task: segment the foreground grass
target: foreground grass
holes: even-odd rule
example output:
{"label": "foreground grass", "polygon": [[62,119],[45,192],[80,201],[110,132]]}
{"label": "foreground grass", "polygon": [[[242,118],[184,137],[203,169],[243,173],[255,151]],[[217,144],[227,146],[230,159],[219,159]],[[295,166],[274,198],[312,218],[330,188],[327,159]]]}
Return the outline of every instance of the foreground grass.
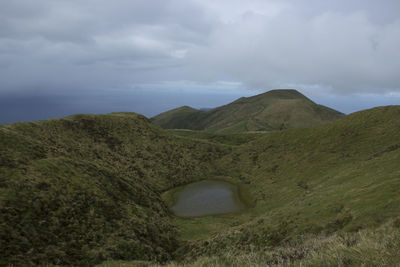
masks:
{"label": "foreground grass", "polygon": [[218,255],[200,257],[192,261],[175,262],[171,262],[165,265],[153,265],[149,262],[107,262],[97,267],[117,267],[140,266],[164,266],[168,267],[183,266],[191,267],[204,266],[300,266],[400,266],[400,219],[396,219],[388,222],[375,229],[367,229],[354,233],[337,233],[329,235],[309,235],[299,236],[298,239],[274,248],[265,248],[261,250],[244,253],[242,251],[234,250]]}
{"label": "foreground grass", "polygon": [[388,223],[376,229],[363,230],[357,233],[338,233],[327,236],[320,235],[313,237],[301,237],[297,240],[286,245],[277,247],[271,250],[243,253],[235,251],[218,256],[202,257],[191,263],[187,263],[181,264],[173,263],[168,266],[264,266],[268,265],[273,266],[399,266],[400,260],[400,233],[399,228]]}

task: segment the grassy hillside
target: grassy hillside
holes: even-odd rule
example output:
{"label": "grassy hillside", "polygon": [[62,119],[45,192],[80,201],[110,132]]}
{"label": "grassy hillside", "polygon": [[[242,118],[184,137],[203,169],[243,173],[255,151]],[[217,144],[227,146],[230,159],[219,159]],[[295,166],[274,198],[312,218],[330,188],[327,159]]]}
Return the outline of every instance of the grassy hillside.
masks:
{"label": "grassy hillside", "polygon": [[187,106],[181,106],[183,107],[176,108],[158,115],[152,119],[154,122],[164,128],[171,129],[196,129],[196,122],[198,119],[205,111],[198,110]]}
{"label": "grassy hillside", "polygon": [[[366,263],[390,266],[399,261],[400,197],[400,106],[387,106],[355,113],[334,122],[312,127],[290,129],[260,134],[225,134],[180,130],[163,130],[142,116],[129,113],[102,115],[78,115],[62,119],[0,126],[0,264],[29,264],[48,263],[70,265],[90,265],[105,261],[104,266],[113,266],[172,261],[171,266],[183,264],[237,266],[262,264],[295,266],[322,265],[360,265]],[[253,207],[239,214],[231,214],[184,219],[172,216],[161,196],[167,190],[194,181],[208,178],[227,180],[239,185],[253,202]]]}
{"label": "grassy hillside", "polygon": [[[214,255],[202,256],[193,261],[183,263],[181,262],[172,262],[166,265],[167,267],[184,266],[233,266],[237,267],[246,266],[330,266],[388,266],[386,267],[398,266],[400,261],[400,220],[391,220],[374,229],[362,229],[357,232],[335,233],[330,235],[318,234],[320,235],[310,234],[301,236],[296,240],[291,241],[275,247],[267,247],[263,250],[243,251],[227,251],[219,255]],[[141,266],[133,262],[107,262],[100,267],[114,267]]]}
{"label": "grassy hillside", "polygon": [[[234,152],[218,160],[219,173],[239,183],[247,184],[252,196],[256,199],[255,207],[237,216],[219,216],[199,218],[190,220],[175,219],[181,230],[181,238],[190,241],[180,252],[186,259],[199,256],[237,255],[255,252],[273,251],[279,247],[297,243],[305,235],[314,235],[318,238],[342,232],[355,233],[363,229],[368,232],[380,225],[400,216],[400,138],[398,130],[400,126],[400,107],[383,107],[356,113],[330,124],[311,128],[293,129],[268,134],[246,145],[240,146]],[[394,257],[400,259],[398,252]]]}
{"label": "grassy hillside", "polygon": [[196,110],[186,106],[166,112],[152,118],[153,122],[167,129],[181,129],[204,130],[227,133],[235,133],[253,131],[269,131],[280,130],[288,128],[307,127],[333,121],[343,116],[341,113],[326,107],[316,104],[295,90],[273,90],[266,93],[247,98],[243,97],[227,105],[206,111]]}
{"label": "grassy hillside", "polygon": [[205,131],[201,131],[182,129],[170,129],[166,131],[167,133],[177,137],[185,138],[191,140],[204,141],[232,146],[236,146],[244,144],[254,140],[263,135],[268,133],[266,132],[256,132],[236,133],[228,134],[214,133]]}
{"label": "grassy hillside", "polygon": [[48,263],[70,265],[83,265],[103,261],[109,258],[120,259],[157,260],[161,261],[169,259],[177,246],[176,227],[169,222],[168,211],[159,194],[163,190],[201,178],[208,168],[212,168],[211,161],[227,152],[227,147],[181,139],[171,138],[149,122],[145,117],[134,114],[121,113],[106,115],[78,115],[66,118],[39,122],[14,124],[0,126],[0,264],[29,264]]}

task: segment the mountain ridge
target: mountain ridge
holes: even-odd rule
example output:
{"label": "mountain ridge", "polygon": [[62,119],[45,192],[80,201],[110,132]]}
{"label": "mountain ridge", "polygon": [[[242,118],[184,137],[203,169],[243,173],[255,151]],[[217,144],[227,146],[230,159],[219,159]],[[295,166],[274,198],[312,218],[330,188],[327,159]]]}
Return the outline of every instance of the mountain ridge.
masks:
{"label": "mountain ridge", "polygon": [[330,108],[317,104],[296,90],[292,89],[276,89],[257,95],[249,97],[242,97],[228,104],[205,111],[196,109],[186,106],[179,107],[160,114],[150,119],[155,123],[166,129],[181,129],[204,130],[222,133],[226,133],[254,131],[268,131],[281,130],[286,128],[307,127],[333,121],[345,115]]}
{"label": "mountain ridge", "polygon": [[[174,266],[184,264],[202,266],[201,261],[214,261],[223,266],[263,265],[267,263],[300,266],[320,266],[328,260],[332,266],[345,262],[360,265],[373,261],[378,267],[383,259],[391,267],[400,261],[400,175],[398,164],[400,157],[399,129],[400,125],[400,106],[385,106],[353,113],[331,123],[268,133],[217,134],[204,131],[182,130],[163,130],[144,116],[124,112],[100,115],[79,114],[59,119],[35,122],[0,125],[0,252],[0,265],[47,265],[91,266],[109,260],[120,260],[149,265],[170,262]],[[243,197],[249,198],[254,205],[243,213],[183,219],[172,215],[162,194],[184,184],[211,178],[232,182],[242,188]],[[320,240],[324,240],[326,249],[321,251]],[[248,264],[237,263],[244,259]]]}

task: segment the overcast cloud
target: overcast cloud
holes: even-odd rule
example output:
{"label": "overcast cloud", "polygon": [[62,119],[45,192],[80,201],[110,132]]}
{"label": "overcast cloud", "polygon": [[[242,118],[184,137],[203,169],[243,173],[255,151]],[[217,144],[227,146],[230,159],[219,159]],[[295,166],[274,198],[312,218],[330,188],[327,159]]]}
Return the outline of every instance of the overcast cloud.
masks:
{"label": "overcast cloud", "polygon": [[[108,92],[116,89],[135,90],[153,85],[162,89],[165,84],[167,89],[173,84],[195,90],[227,90],[241,88],[245,90],[269,90],[275,88],[296,88],[315,96],[357,94],[397,96],[400,91],[400,2],[396,0],[367,1],[355,0],[337,0],[333,1],[313,0],[133,0],[13,0],[0,2],[0,94],[14,92],[63,92],[73,90],[80,91]],[[221,83],[233,85],[220,87]]]}

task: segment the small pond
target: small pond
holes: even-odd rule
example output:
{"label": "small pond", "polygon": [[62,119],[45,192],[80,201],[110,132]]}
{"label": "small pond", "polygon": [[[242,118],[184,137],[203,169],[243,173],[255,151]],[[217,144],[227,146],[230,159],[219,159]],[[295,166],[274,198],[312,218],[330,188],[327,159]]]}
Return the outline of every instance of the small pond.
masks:
{"label": "small pond", "polygon": [[241,212],[246,209],[246,205],[239,199],[239,189],[236,185],[222,181],[207,180],[203,181],[197,182],[185,186],[175,192],[174,197],[175,202],[171,209],[175,215],[182,217],[202,216],[220,214]]}

